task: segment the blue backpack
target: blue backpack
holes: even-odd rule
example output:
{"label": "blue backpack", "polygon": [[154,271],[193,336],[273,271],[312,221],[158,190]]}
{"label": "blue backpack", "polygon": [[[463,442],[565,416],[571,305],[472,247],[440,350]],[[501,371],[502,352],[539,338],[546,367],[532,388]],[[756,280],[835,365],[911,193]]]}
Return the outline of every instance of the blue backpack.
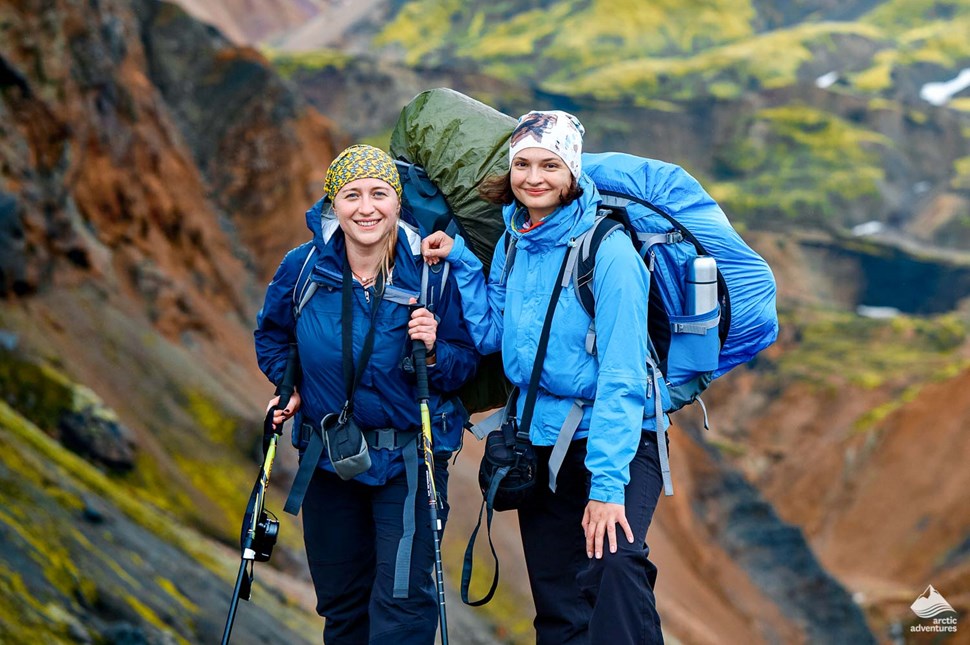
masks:
{"label": "blue backpack", "polygon": [[[573,277],[576,294],[593,321],[587,339],[587,351],[595,352],[595,303],[592,291],[592,279],[599,242],[618,227],[624,229],[651,270],[648,327],[656,366],[667,381],[671,404],[668,413],[697,400],[713,380],[751,359],[777,339],[778,327],[775,280],[767,263],[744,242],[715,201],[690,174],[678,165],[622,153],[583,154],[583,171],[594,181],[603,199],[601,215],[594,226],[576,242],[579,253]],[[398,160],[404,195],[403,216],[426,235],[435,230],[464,233],[443,195],[420,166]],[[716,307],[695,315],[688,310],[691,267],[698,258],[712,258],[716,264]],[[514,263],[515,250],[506,234],[506,275]]]}
{"label": "blue backpack", "polygon": [[[582,158],[583,170],[594,181],[604,201],[595,225],[575,242],[579,254],[573,274],[574,289],[587,314],[593,319],[587,339],[587,351],[595,354],[595,304],[591,284],[600,242],[615,229],[625,230],[651,271],[648,326],[654,361],[667,382],[671,403],[666,412],[673,412],[696,400],[704,407],[699,397],[713,380],[752,358],[775,341],[778,330],[774,279],[768,264],[742,240],[718,205],[692,176],[677,165],[622,153],[585,153]],[[716,305],[699,312],[690,310],[692,282],[691,268],[700,259],[715,268],[711,299]],[[515,250],[506,234],[506,276],[514,263]],[[705,428],[709,424],[705,408]]]}

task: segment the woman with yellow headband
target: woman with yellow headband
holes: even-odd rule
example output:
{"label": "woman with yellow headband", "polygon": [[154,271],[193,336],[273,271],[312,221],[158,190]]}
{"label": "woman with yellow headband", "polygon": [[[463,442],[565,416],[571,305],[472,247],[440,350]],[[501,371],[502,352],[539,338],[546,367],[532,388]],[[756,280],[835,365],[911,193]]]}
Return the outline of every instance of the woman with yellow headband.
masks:
{"label": "woman with yellow headband", "polygon": [[[425,645],[434,642],[438,619],[438,599],[432,574],[435,558],[428,500],[418,472],[421,422],[411,359],[412,340],[423,341],[427,350],[436,486],[440,499],[442,521],[447,515],[447,460],[458,449],[467,414],[455,392],[475,372],[478,356],[462,319],[457,289],[447,279],[436,292],[434,313],[415,307],[422,286],[423,266],[418,231],[400,222],[401,184],[395,164],[386,153],[370,146],[354,145],[342,152],[328,168],[323,198],[306,213],[313,239],[287,253],[269,286],[254,335],[260,368],[275,385],[283,378],[290,343],[297,343],[301,366],[299,385],[286,410],[275,412],[276,425],[295,414],[292,443],[301,450],[301,465],[286,507],[293,513],[302,506],[305,543],[319,614],[325,618],[324,639],[327,643],[384,643]],[[345,451],[347,437],[357,440],[349,454]]]}

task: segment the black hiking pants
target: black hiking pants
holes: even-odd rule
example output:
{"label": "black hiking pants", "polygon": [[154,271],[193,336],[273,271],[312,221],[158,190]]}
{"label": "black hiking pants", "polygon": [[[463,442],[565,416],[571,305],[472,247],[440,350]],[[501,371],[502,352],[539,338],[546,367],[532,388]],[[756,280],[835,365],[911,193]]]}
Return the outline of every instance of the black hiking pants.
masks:
{"label": "black hiking pants", "polygon": [[[409,598],[393,598],[395,566],[403,525],[404,506],[407,495],[407,481],[404,473],[381,486],[368,486],[355,481],[343,481],[335,474],[318,468],[311,479],[302,507],[305,543],[310,571],[317,598],[317,613],[326,619],[323,635],[326,645],[430,645],[434,642],[438,623],[438,598],[433,574],[434,552],[423,463],[419,468],[415,507],[415,530],[409,577]],[[447,458],[435,460],[437,492],[443,501],[447,498]],[[447,516],[447,502],[438,513],[442,523]]]}
{"label": "black hiking pants", "polygon": [[537,645],[600,644],[646,645],[663,642],[653,589],[657,578],[657,568],[650,562],[646,535],[663,486],[655,432],[644,432],[637,452],[630,466],[630,481],[625,490],[626,516],[636,539],[634,544],[628,543],[622,529],[617,528],[617,552],[611,554],[605,537],[602,559],[587,558],[585,536],[581,524],[588,498],[590,475],[585,467],[586,439],[572,441],[558,476],[556,494],[548,488],[548,463],[551,447],[536,447],[539,465],[535,492],[518,512],[527,567],[537,614],[534,622]]}

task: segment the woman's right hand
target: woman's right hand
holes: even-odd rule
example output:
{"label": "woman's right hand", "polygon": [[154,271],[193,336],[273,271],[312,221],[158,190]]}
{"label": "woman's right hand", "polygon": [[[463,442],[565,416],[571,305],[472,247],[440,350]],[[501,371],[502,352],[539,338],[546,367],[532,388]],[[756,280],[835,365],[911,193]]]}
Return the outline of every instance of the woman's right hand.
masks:
{"label": "woman's right hand", "polygon": [[443,259],[446,259],[454,245],[454,240],[443,231],[436,231],[422,240],[422,254],[427,265],[435,265]]}
{"label": "woman's right hand", "polygon": [[[273,414],[273,421],[274,429],[279,428],[283,423],[294,415],[299,409],[301,405],[301,397],[295,388],[285,409],[282,410],[276,409]],[[280,398],[281,397],[277,396],[269,401],[266,409],[267,413],[273,408],[279,404]]]}

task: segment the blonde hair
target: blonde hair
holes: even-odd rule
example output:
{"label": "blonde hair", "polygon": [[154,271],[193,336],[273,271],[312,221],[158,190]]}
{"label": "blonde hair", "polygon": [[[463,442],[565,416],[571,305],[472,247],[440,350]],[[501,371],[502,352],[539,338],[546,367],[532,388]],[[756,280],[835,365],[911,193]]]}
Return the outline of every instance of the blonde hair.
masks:
{"label": "blonde hair", "polygon": [[391,231],[387,236],[385,245],[380,258],[378,274],[384,277],[382,281],[384,285],[389,283],[392,269],[394,264],[394,259],[395,249],[398,237],[398,226],[400,219],[400,212],[399,210],[397,220]]}

